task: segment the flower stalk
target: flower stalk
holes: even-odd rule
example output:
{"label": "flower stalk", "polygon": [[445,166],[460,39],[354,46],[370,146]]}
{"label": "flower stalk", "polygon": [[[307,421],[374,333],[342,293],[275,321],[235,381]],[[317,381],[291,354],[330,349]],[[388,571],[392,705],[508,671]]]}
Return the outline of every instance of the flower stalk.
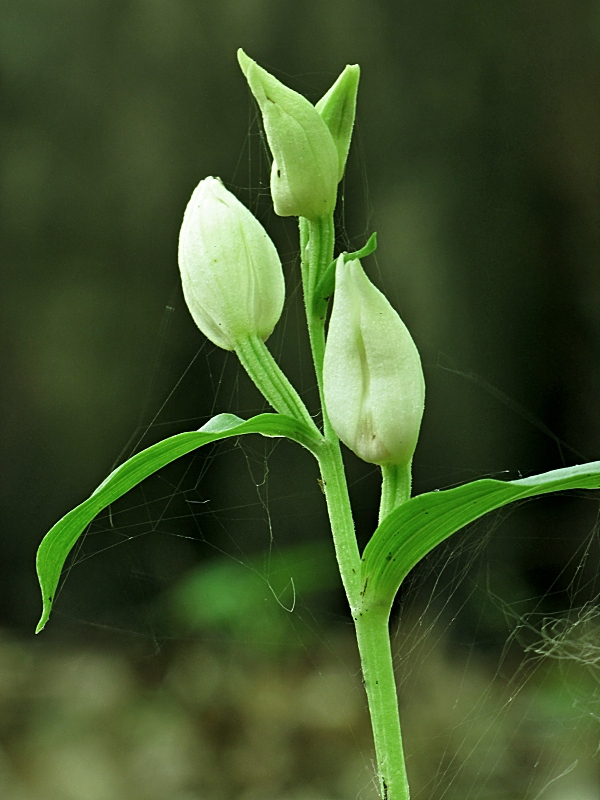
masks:
{"label": "flower stalk", "polygon": [[[325,315],[313,293],[320,277],[332,259],[333,238],[325,233],[333,229],[332,217],[328,224],[315,225],[307,220],[300,220],[302,268],[306,313],[315,370],[321,394],[324,431],[327,444],[318,455],[323,488],[325,494],[337,561],[354,623],[375,745],[380,793],[382,800],[410,800],[401,733],[399,711],[389,633],[389,607],[365,607],[363,600],[364,585],[362,579],[360,557],[339,440],[329,420],[326,399],[323,390],[323,365],[325,354]],[[385,467],[381,509],[391,510],[410,495],[410,463],[402,468]]]}
{"label": "flower stalk", "polygon": [[[237,58],[259,107],[272,155],[271,192],[276,214],[299,217],[302,285],[310,345],[320,397],[323,428],[322,435],[299,396],[269,352],[264,342],[281,316],[284,290],[282,268],[274,247],[258,221],[214,178],[201,182],[186,210],[180,241],[180,262],[185,298],[200,329],[217,345],[235,351],[244,368],[274,410],[303,424],[319,443],[313,450],[319,465],[338,566],[355,626],[375,744],[381,797],[385,800],[409,800],[389,631],[390,604],[366,603],[364,579],[340,445],[340,440],[364,460],[382,466],[380,520],[410,497],[411,465],[423,411],[424,385],[419,355],[408,331],[383,294],[366,277],[357,255],[341,255],[333,266],[335,237],[333,214],[339,180],[343,177],[354,123],[359,72],[358,66],[348,66],[316,106],[278,81],[240,50]],[[329,294],[334,291],[333,308],[326,336]],[[368,255],[374,247],[374,236],[361,252]]]}

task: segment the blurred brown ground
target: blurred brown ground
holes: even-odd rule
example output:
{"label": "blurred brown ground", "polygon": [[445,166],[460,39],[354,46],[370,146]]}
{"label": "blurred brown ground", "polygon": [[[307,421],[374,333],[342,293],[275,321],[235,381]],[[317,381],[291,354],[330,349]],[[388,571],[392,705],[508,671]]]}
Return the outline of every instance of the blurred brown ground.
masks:
{"label": "blurred brown ground", "polygon": [[[9,800],[310,800],[376,799],[372,745],[354,644],[350,632],[325,636],[319,646],[267,660],[246,649],[188,641],[152,657],[144,649],[72,646],[39,648],[6,636],[0,641],[0,792]],[[565,677],[551,664],[530,663],[526,671],[511,669],[510,660],[496,673],[490,662],[475,656],[466,663],[449,649],[447,636],[435,624],[424,638],[424,618],[404,620],[411,634],[396,636],[402,717],[413,797],[434,800],[474,797],[515,800],[545,795],[553,800],[593,800],[598,797],[597,722],[565,687]],[[571,689],[583,686],[580,675],[571,677]]]}

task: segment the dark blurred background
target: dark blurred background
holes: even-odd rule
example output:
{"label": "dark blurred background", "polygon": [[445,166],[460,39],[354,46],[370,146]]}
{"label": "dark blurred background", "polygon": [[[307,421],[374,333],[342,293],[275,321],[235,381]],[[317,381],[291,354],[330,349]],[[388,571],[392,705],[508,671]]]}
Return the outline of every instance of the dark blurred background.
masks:
{"label": "dark blurred background", "polygon": [[[428,393],[422,436],[414,464],[415,491],[443,488],[480,476],[515,477],[600,457],[600,4],[585,0],[420,2],[332,0],[285,3],[274,0],[119,0],[3,0],[0,9],[0,214],[2,315],[0,623],[12,641],[37,652],[96,646],[139,651],[151,662],[202,632],[203,641],[261,642],[262,651],[282,653],[290,636],[304,647],[348,632],[348,618],[332,562],[323,500],[312,458],[289,443],[249,439],[184,458],[103,514],[81,542],[47,630],[31,644],[40,605],[34,569],[35,548],[48,527],[87,495],[123,458],[166,435],[199,427],[212,414],[230,410],[246,417],[265,406],[234,358],[208,345],[189,317],[178,283],[177,233],[187,200],[201,177],[216,175],[255,211],[278,245],[286,272],[287,310],[269,345],[314,410],[315,389],[302,322],[295,226],[269,211],[269,162],[255,106],[234,56],[239,46],[280,79],[316,102],[348,62],[362,65],[357,124],[338,211],[338,249],[359,248],[376,229],[380,248],[364,265],[405,319],[423,355]],[[450,618],[461,607],[449,646],[487,654],[504,652],[514,613],[521,622],[531,613],[557,613],[595,601],[597,499],[588,496],[541,500],[459,536],[459,550],[435,555],[419,575],[427,599],[445,572],[451,590],[440,604]],[[348,465],[361,543],[365,542],[376,520],[378,474],[349,456]],[[291,608],[290,575],[296,576],[298,606],[291,616],[275,600]],[[62,787],[56,797],[89,797]],[[112,789],[106,797],[138,797]]]}

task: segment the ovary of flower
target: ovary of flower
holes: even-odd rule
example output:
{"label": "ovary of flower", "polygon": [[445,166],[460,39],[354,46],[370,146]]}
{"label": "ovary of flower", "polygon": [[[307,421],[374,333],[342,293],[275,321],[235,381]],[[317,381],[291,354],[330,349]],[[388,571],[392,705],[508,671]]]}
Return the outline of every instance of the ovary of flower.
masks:
{"label": "ovary of flower", "polygon": [[336,288],[326,344],[323,375],[325,403],[330,422],[339,438],[363,460],[384,466],[408,464],[412,458],[417,442],[424,406],[424,380],[419,353],[405,325],[382,293],[369,281],[357,259],[346,263],[341,256],[336,267]]}

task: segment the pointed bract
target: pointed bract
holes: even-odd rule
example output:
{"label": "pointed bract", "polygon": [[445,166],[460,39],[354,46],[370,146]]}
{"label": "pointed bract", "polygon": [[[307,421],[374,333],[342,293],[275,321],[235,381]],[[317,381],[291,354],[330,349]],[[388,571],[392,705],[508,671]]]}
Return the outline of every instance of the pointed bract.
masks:
{"label": "pointed bract", "polygon": [[336,205],[338,176],[338,152],[329,129],[314,106],[304,97],[287,87],[253,61],[240,49],[237,54],[240,65],[261,111],[265,132],[273,157],[271,176],[271,191],[275,212],[281,216],[301,216],[314,220],[332,213]]}
{"label": "pointed bract", "polygon": [[382,293],[369,281],[357,259],[344,263],[342,255],[338,262],[333,306],[326,343],[323,375],[325,403],[330,421],[338,437],[364,461],[381,465],[406,465],[411,461],[417,442],[424,405],[424,380],[419,353],[405,325]]}
{"label": "pointed bract", "polygon": [[343,176],[351,140],[355,118],[357,94],[361,68],[357,65],[347,65],[344,70],[329,90],[317,103],[315,107],[328,127],[335,143],[338,154],[338,182]]}
{"label": "pointed bract", "polygon": [[217,178],[209,177],[200,182],[194,191],[185,211],[179,239],[179,263],[185,300],[197,326],[214,344],[227,350],[234,350],[238,340],[254,333],[266,341],[279,319],[283,308],[285,291],[283,273],[280,260],[274,245],[261,224],[252,214]]}

